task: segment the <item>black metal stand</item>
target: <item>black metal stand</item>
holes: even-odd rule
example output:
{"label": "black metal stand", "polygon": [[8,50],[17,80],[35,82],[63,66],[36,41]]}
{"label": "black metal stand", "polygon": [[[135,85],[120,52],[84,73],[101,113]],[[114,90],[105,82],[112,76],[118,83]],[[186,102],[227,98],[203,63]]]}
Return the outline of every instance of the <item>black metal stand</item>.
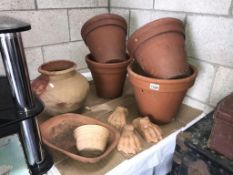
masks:
{"label": "black metal stand", "polygon": [[30,166],[29,168],[31,172],[32,175],[42,175],[46,173],[53,166],[53,160],[49,152],[44,148],[45,153],[45,157],[43,162],[40,163],[33,166]]}
{"label": "black metal stand", "polygon": [[39,175],[44,173],[50,169],[53,163],[51,159],[46,152],[43,147],[41,140],[39,128],[38,123],[36,117],[43,109],[43,105],[39,99],[35,96],[33,94],[31,87],[27,64],[21,34],[23,32],[31,29],[31,25],[27,23],[17,20],[13,18],[4,16],[0,16],[0,50],[7,78],[1,78],[0,99],[0,132],[2,137],[7,134],[14,132],[19,134],[20,139],[24,152],[27,162],[29,168],[32,174]]}
{"label": "black metal stand", "polygon": [[[25,115],[22,114],[24,113],[17,112],[17,110],[12,97],[9,84],[7,78],[5,77],[0,77],[0,86],[1,84],[0,93],[0,138],[17,133],[18,133],[21,141],[22,138],[20,134],[20,127],[19,123],[24,120],[28,120],[29,118],[33,118],[43,111],[43,105],[40,100],[39,100],[35,97],[36,104],[34,108]],[[41,175],[47,172],[53,165],[53,161],[51,156],[45,148],[44,150],[44,154],[45,156],[43,161],[33,166],[29,166],[30,171],[32,175]]]}
{"label": "black metal stand", "polygon": [[10,126],[18,123],[23,120],[31,118],[33,118],[42,112],[44,108],[42,102],[35,96],[34,95],[35,102],[35,106],[26,113],[20,112],[18,112],[13,100],[13,98],[11,94],[10,87],[9,83],[6,77],[2,76],[0,76],[0,86],[1,84],[0,93],[0,133],[5,132],[6,128],[10,127]]}

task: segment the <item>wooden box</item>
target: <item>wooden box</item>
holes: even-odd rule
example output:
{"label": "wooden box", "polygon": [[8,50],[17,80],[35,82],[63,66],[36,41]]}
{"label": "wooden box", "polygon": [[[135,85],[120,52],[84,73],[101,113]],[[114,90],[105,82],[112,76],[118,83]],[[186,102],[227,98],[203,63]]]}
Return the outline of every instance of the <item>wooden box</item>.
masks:
{"label": "wooden box", "polygon": [[175,153],[174,153],[172,169],[170,175],[183,175],[185,174],[190,175],[221,175],[219,174],[228,175],[233,175],[233,161],[216,152],[212,150],[208,147],[208,142],[211,132],[213,125],[213,111],[194,125],[184,132],[180,133],[177,137],[177,141]]}

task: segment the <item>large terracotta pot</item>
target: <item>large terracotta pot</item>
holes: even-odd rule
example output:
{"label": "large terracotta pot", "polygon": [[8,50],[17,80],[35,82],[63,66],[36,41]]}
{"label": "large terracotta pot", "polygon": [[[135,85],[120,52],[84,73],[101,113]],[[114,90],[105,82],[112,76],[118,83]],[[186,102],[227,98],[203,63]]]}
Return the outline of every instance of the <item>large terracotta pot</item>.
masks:
{"label": "large terracotta pot", "polygon": [[142,116],[148,116],[155,122],[162,123],[166,123],[170,122],[172,118],[176,115],[184,97],[187,91],[193,84],[197,75],[197,70],[192,66],[190,66],[191,71],[191,75],[185,78],[168,80],[152,78],[148,77],[139,66],[134,62],[127,67],[129,80],[133,87],[134,93],[139,110]]}
{"label": "large terracotta pot", "polygon": [[89,84],[87,80],[81,74],[76,71],[76,63],[66,60],[60,60],[56,61],[52,61],[41,65],[38,70],[42,74],[32,82],[32,88],[35,92],[45,104],[45,111],[52,115],[65,113],[77,110],[82,106],[85,99],[89,91]]}
{"label": "large terracotta pot", "polygon": [[124,18],[118,15],[114,14],[101,14],[103,15],[98,15],[88,20],[83,26],[81,30],[81,33],[82,37],[86,44],[89,48],[91,53],[97,62],[105,63],[112,62],[112,60],[122,60],[126,58],[126,40],[127,28],[127,24]]}
{"label": "large terracotta pot", "polygon": [[144,71],[153,77],[165,79],[178,78],[188,75],[189,71],[188,64],[186,59],[185,42],[185,31],[183,23],[179,20],[174,18],[163,18],[149,23],[135,31],[129,38],[127,46],[131,57],[135,58]]}
{"label": "large terracotta pot", "polygon": [[97,94],[99,97],[113,99],[111,98],[116,98],[122,95],[125,80],[127,71],[126,69],[128,64],[130,63],[130,59],[129,58],[126,60],[121,62],[113,63],[99,63],[93,60],[93,58],[90,54],[86,56],[86,62],[91,72],[95,85]]}

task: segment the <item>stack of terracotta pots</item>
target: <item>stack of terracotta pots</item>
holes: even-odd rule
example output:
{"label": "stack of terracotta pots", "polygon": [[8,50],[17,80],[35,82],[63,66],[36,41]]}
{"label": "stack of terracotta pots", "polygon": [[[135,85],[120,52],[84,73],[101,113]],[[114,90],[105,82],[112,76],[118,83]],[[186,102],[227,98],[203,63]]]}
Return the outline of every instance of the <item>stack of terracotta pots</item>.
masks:
{"label": "stack of terracotta pots", "polygon": [[126,53],[126,45],[127,25],[125,19],[119,15],[113,14],[102,14],[94,17],[88,20],[83,26],[81,30],[81,34],[83,39],[88,47],[91,53],[86,56],[86,62],[92,74],[93,78],[96,88],[97,95],[103,98],[114,98],[118,97],[122,95],[124,83],[127,71],[126,68],[130,61],[129,57]]}
{"label": "stack of terracotta pots", "polygon": [[132,62],[128,67],[129,79],[133,87],[140,113],[145,116],[150,116],[153,121],[161,123],[168,123],[176,114],[188,89],[192,86],[195,80],[197,73],[195,68],[187,63],[185,47],[185,30],[183,22],[174,18],[161,18],[163,19],[156,20],[147,24],[136,31],[131,35],[128,41],[128,49],[131,57],[135,58],[136,61]]}

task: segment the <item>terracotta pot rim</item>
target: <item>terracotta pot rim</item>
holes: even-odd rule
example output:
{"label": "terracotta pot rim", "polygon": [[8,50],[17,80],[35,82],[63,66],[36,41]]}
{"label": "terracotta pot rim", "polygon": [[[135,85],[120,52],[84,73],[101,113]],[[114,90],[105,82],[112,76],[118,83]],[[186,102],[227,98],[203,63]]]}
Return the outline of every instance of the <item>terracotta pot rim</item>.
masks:
{"label": "terracotta pot rim", "polygon": [[[160,26],[169,24],[173,23],[174,26],[174,23],[177,25],[184,27],[184,25],[182,21],[180,19],[176,18],[168,17],[164,17],[166,18],[161,18],[150,22],[137,29],[131,36],[132,37],[136,36],[134,35],[139,35],[137,34],[142,32],[143,34],[145,29],[146,31],[151,29],[151,27],[160,27]],[[168,23],[169,22],[171,23]]]}
{"label": "terracotta pot rim", "polygon": [[89,54],[87,56],[86,54],[85,60],[86,58],[86,62],[97,67],[102,68],[116,68],[121,67],[130,63],[132,60],[129,56],[130,55],[126,54],[127,55],[127,59],[123,60],[123,58],[121,62],[111,63],[102,63],[95,61],[94,62],[91,58],[92,56],[93,55]]}
{"label": "terracotta pot rim", "polygon": [[168,84],[178,84],[188,82],[193,79],[197,76],[197,70],[193,65],[189,64],[189,67],[193,70],[191,75],[188,76],[183,78],[175,79],[161,79],[149,77],[144,76],[134,72],[132,68],[133,64],[135,64],[135,61],[134,61],[130,63],[127,68],[128,74],[130,74],[134,77],[140,81],[148,82],[151,83]]}
{"label": "terracotta pot rim", "polygon": [[124,18],[119,15],[115,14],[106,13],[106,14],[97,15],[85,22],[81,29],[81,34],[85,42],[87,35],[94,30],[99,27],[105,26],[109,26],[111,25],[122,28],[125,32],[126,34],[127,32],[127,24]]}
{"label": "terracotta pot rim", "polygon": [[105,127],[97,124],[85,124],[83,125],[78,127],[74,129],[74,131],[75,133],[75,130],[79,130],[85,128],[86,127],[90,127],[95,126],[100,128],[104,128],[105,130],[109,130]]}
{"label": "terracotta pot rim", "polygon": [[52,76],[64,74],[75,70],[77,66],[73,61],[67,60],[53,60],[55,61],[50,61],[43,64],[38,68],[38,72],[40,72],[40,73],[45,75]]}
{"label": "terracotta pot rim", "polygon": [[100,20],[104,20],[109,19],[118,20],[124,22],[126,24],[127,24],[125,20],[122,16],[116,14],[110,13],[106,13],[98,15],[97,15],[91,18],[84,23],[82,28],[81,31],[82,34],[83,29],[87,27],[89,25],[95,22],[98,22]]}
{"label": "terracotta pot rim", "polygon": [[[134,52],[136,51],[138,47],[145,42],[150,39],[164,34],[171,33],[176,33],[182,35],[184,38],[185,40],[185,32],[183,23],[179,19],[173,18],[162,18],[157,20],[156,20],[149,23],[136,30],[129,38],[128,40],[127,47],[132,57],[133,55],[134,57]],[[164,22],[164,24],[160,24],[163,22]],[[170,23],[167,22],[170,21]]]}

